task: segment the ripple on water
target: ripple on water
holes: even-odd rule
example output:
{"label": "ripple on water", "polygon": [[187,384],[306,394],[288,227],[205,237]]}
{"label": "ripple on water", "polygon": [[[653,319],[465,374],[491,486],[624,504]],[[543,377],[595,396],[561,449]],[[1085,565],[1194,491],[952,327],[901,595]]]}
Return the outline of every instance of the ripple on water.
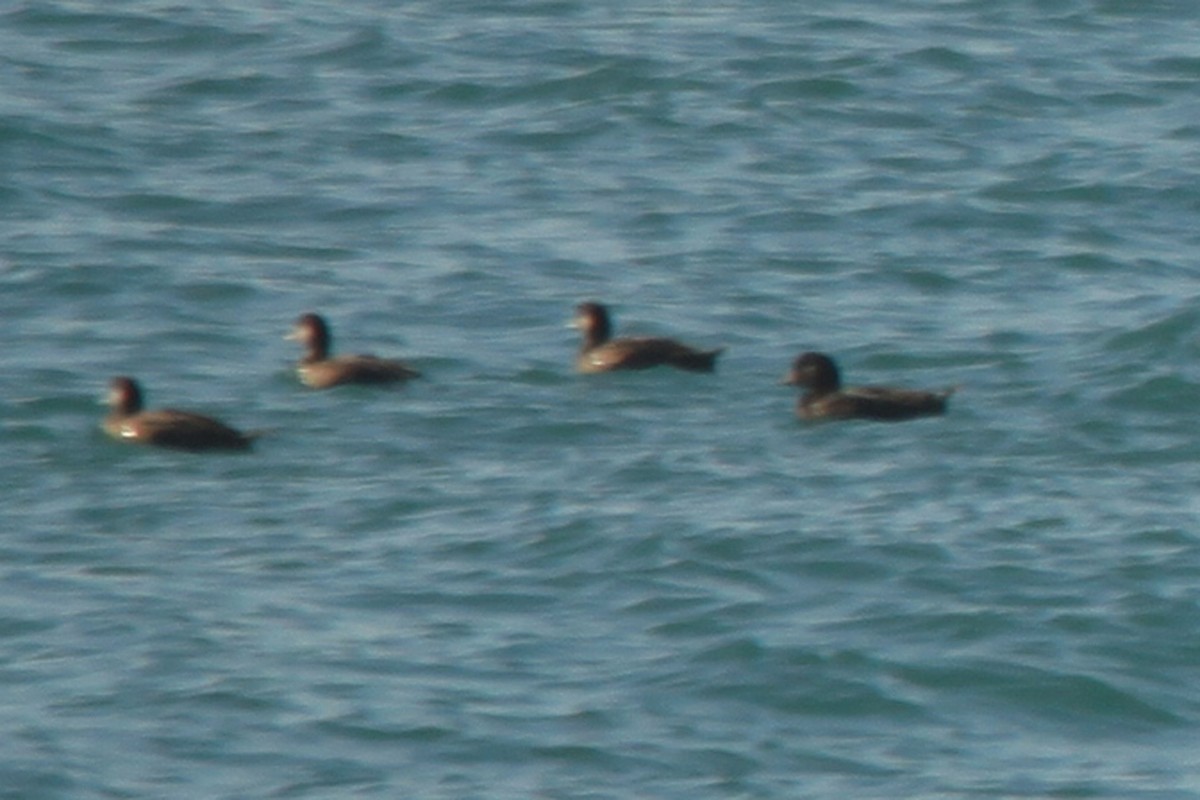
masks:
{"label": "ripple on water", "polygon": [[[11,688],[0,778],[13,796],[295,795],[576,797],[833,796],[1185,796],[1194,782],[1198,469],[1191,416],[1198,327],[1186,254],[1194,233],[1194,45],[1189,16],[1173,3],[905,4],[821,12],[801,3],[671,10],[564,2],[414,5],[403,13],[301,2],[270,8],[186,9],[133,1],[118,11],[26,4],[0,16],[11,111],[0,123],[3,317],[4,522],[0,676]],[[962,386],[946,416],[902,425],[805,425],[793,417],[795,394],[774,384],[801,349],[833,352],[854,382]],[[119,446],[96,430],[105,381],[119,372],[143,379],[153,405],[181,405],[271,430],[250,455],[209,457]],[[577,337],[560,327],[582,298],[611,301],[625,330],[730,345],[716,374],[574,375]],[[308,308],[328,313],[350,349],[412,355],[427,377],[401,391],[303,392],[282,334]]]}

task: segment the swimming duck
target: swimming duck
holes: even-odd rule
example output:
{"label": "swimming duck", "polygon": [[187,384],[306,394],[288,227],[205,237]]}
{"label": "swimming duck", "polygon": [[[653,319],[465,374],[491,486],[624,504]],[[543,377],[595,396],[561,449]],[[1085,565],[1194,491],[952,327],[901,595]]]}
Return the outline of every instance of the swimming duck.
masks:
{"label": "swimming duck", "polygon": [[612,325],[608,311],[602,304],[587,301],[577,306],[573,326],[583,332],[583,344],[576,361],[577,371],[584,373],[594,373],[618,370],[639,370],[663,365],[696,372],[712,372],[715,368],[715,359],[725,348],[702,351],[668,338],[612,338]]}
{"label": "swimming duck", "polygon": [[297,372],[302,382],[311,388],[322,389],[344,384],[382,384],[403,382],[419,376],[419,372],[398,360],[381,358],[371,355],[330,356],[331,336],[328,325],[320,315],[313,313],[306,313],[299,317],[291,333],[287,338],[300,341],[305,348],[305,354],[298,364]]}
{"label": "swimming duck", "polygon": [[111,379],[108,401],[111,411],[102,424],[103,430],[111,437],[120,441],[188,450],[244,450],[249,448],[255,435],[240,432],[213,418],[189,412],[171,409],[143,410],[143,396],[138,383],[132,378],[122,376]]}
{"label": "swimming duck", "polygon": [[842,388],[839,370],[832,358],[822,353],[806,352],[795,359],[783,383],[807,388],[799,401],[796,412],[802,419],[849,419],[854,418],[895,421],[945,413],[947,400],[955,389],[934,392],[874,386]]}

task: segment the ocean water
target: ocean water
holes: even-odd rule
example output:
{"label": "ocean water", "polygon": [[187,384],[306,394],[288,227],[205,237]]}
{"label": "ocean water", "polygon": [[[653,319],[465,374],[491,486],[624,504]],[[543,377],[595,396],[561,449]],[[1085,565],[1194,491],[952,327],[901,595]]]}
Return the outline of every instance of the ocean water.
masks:
{"label": "ocean water", "polygon": [[[5,798],[1181,798],[1200,798],[1200,459],[1194,408],[1199,394],[1200,6],[1181,0],[574,2],[207,2],[26,0],[0,8],[0,520],[0,797]],[[961,387],[945,417],[902,423],[801,424],[781,373],[806,348],[834,354],[851,382]],[[138,376],[151,404],[193,408],[268,433],[249,455],[199,455],[121,446],[101,436],[99,399],[114,374]],[[611,303],[618,329],[729,347],[716,373],[574,374],[571,308],[585,298]],[[306,309],[328,315],[338,349],[404,356],[427,375],[405,389],[302,390],[284,334]]]}

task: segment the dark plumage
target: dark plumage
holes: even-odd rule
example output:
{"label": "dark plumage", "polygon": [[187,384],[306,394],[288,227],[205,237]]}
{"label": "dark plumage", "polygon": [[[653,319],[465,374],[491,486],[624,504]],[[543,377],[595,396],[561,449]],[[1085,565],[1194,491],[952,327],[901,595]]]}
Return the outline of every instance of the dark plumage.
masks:
{"label": "dark plumage", "polygon": [[249,448],[255,435],[240,432],[213,418],[189,412],[171,409],[143,410],[143,397],[138,383],[130,377],[116,377],[110,383],[108,401],[111,411],[102,424],[103,430],[111,437],[120,441],[188,450],[244,450]]}
{"label": "dark plumage", "polygon": [[725,348],[702,351],[668,338],[612,338],[612,326],[607,309],[598,303],[586,302],[577,306],[573,326],[583,332],[583,344],[576,361],[576,369],[584,374],[619,370],[637,370],[660,366],[668,366],[695,372],[714,372],[716,358]]}
{"label": "dark plumage", "polygon": [[895,421],[945,413],[948,398],[955,389],[933,392],[874,386],[842,388],[839,370],[831,357],[820,353],[806,352],[796,358],[783,383],[807,388],[797,405],[797,414],[804,419],[846,419],[857,418],[890,421]]}
{"label": "dark plumage", "polygon": [[400,383],[419,376],[419,372],[400,361],[368,355],[330,356],[331,336],[328,325],[322,317],[314,313],[305,313],[298,319],[292,332],[288,338],[300,341],[305,348],[305,353],[297,367],[297,372],[302,382],[312,388],[322,389],[344,384],[379,384]]}

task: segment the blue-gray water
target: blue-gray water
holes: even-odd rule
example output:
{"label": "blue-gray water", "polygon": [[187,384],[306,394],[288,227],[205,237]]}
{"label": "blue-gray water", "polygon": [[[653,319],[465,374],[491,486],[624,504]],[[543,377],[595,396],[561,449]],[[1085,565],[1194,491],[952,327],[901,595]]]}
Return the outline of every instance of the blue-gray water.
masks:
{"label": "blue-gray water", "polygon": [[[1199,309],[1200,7],[1189,0],[574,2],[28,2],[0,10],[0,456],[0,798],[1200,798]],[[801,425],[779,376],[801,348],[834,353],[852,381],[962,387],[947,417],[900,424]],[[122,447],[97,431],[105,383],[122,372],[142,379],[150,404],[188,407],[271,432],[249,456],[200,456]],[[577,337],[563,325],[582,298],[611,302],[620,328],[730,347],[713,377],[667,372],[578,377],[570,369]],[[291,320],[310,308],[329,315],[339,349],[407,357],[428,376],[405,390],[303,391],[292,374]]]}

